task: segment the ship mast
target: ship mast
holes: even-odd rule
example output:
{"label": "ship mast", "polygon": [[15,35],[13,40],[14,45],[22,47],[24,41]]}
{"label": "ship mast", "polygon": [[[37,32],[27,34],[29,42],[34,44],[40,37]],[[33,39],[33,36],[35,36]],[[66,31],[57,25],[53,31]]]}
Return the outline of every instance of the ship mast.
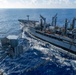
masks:
{"label": "ship mast", "polygon": [[68,21],[69,20],[65,19],[65,29],[64,33],[66,36],[67,33]]}
{"label": "ship mast", "polygon": [[44,29],[45,31],[46,27],[46,18],[45,18],[41,15],[40,14],[41,22],[42,24],[44,21],[44,26],[42,26]]}
{"label": "ship mast", "polygon": [[56,28],[57,18],[57,12],[56,14],[53,18],[52,16],[52,26],[55,26]]}
{"label": "ship mast", "polygon": [[27,15],[27,18],[29,22],[29,15]]}
{"label": "ship mast", "polygon": [[40,19],[40,20],[41,32],[43,30],[43,26],[42,19]]}
{"label": "ship mast", "polygon": [[70,26],[71,29],[73,30],[75,26],[75,24],[76,18],[73,18],[72,23]]}

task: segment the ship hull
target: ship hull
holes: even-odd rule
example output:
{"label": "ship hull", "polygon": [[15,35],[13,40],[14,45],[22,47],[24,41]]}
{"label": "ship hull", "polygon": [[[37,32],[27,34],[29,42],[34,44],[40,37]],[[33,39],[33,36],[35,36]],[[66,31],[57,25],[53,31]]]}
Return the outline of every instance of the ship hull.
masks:
{"label": "ship hull", "polygon": [[76,54],[76,45],[71,43],[72,42],[69,42],[65,40],[59,38],[55,38],[57,37],[50,35],[52,34],[48,35],[43,33],[44,32],[39,32],[33,28],[29,28],[29,33],[35,37],[47,42],[61,48],[65,50],[74,54]]}

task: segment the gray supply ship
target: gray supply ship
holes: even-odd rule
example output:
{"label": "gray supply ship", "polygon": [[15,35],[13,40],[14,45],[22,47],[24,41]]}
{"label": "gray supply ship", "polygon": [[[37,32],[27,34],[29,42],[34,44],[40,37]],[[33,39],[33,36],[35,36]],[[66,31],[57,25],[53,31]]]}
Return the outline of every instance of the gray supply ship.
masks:
{"label": "gray supply ship", "polygon": [[[18,20],[20,23],[21,29],[25,34],[25,32],[29,33],[35,37],[42,40],[52,44],[65,50],[72,53],[76,54],[76,33],[75,22],[76,18],[73,18],[72,23],[71,23],[69,28],[68,26],[68,21],[69,20],[65,19],[64,27],[59,27],[57,24],[57,14],[53,17],[52,18],[52,23],[50,24],[46,23],[46,18],[44,18],[41,14],[40,17],[40,22],[38,21],[29,20],[29,16],[28,15],[28,20],[24,20],[20,19]],[[27,32],[26,30],[27,28]]]}

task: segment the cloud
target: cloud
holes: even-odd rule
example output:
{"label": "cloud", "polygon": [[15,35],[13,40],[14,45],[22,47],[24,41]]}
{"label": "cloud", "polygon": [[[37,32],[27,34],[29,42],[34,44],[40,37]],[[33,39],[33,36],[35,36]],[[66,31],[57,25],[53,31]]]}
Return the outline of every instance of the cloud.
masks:
{"label": "cloud", "polygon": [[0,8],[76,8],[76,0],[0,0]]}

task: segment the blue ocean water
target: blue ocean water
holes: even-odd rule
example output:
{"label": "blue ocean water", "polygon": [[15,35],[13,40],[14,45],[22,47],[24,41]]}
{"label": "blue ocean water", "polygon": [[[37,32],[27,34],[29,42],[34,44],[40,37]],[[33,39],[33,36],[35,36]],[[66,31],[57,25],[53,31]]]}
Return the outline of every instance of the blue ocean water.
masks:
{"label": "blue ocean water", "polygon": [[0,9],[0,33],[4,32],[2,33],[8,32],[12,32],[15,28],[17,30],[19,28],[19,24],[18,19],[27,19],[27,17],[25,16],[30,15],[30,19],[39,20],[40,16],[39,18],[40,14],[44,16],[47,20],[48,23],[51,23],[51,18],[57,13],[58,14],[57,25],[64,25],[64,22],[66,18],[69,20],[70,23],[71,21],[75,16],[76,18],[76,10],[74,9]]}
{"label": "blue ocean water", "polygon": [[[72,59],[68,59],[71,58],[67,56],[67,53],[65,54],[58,50],[63,50],[52,45],[50,47],[46,47],[46,42],[45,44],[42,42],[27,36],[26,39],[30,40],[29,41],[25,41],[25,47],[27,47],[27,49],[24,54],[23,54],[16,59],[12,59],[8,57],[5,58],[4,61],[0,62],[0,69],[1,69],[8,75],[76,75],[76,60]],[[30,15],[30,20],[39,20],[40,17],[38,16],[43,15],[45,17],[48,23],[51,23],[51,20],[53,16],[57,13],[58,14],[57,21],[57,25],[62,26],[63,26],[66,18],[68,19],[69,24],[70,24],[73,18],[76,17],[76,9],[0,9],[0,38],[4,37],[10,34],[19,34],[20,32],[20,28],[19,24],[18,19],[27,19],[27,15]],[[29,46],[26,45],[28,44]]]}

